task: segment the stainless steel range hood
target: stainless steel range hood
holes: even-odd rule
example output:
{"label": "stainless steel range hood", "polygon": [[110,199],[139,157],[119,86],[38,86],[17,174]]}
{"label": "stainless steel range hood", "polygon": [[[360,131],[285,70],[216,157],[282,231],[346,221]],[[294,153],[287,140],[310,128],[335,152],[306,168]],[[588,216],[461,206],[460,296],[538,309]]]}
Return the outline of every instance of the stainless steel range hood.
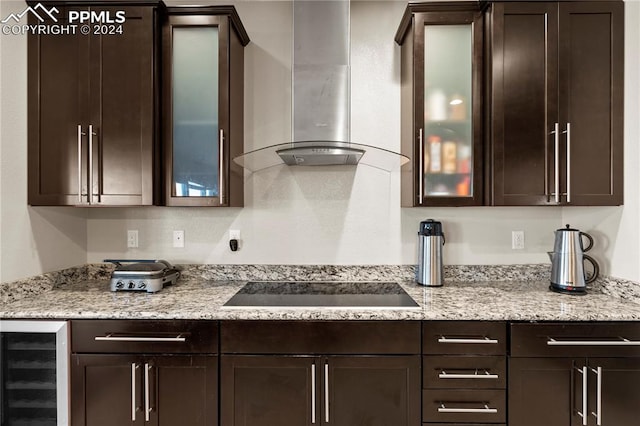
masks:
{"label": "stainless steel range hood", "polygon": [[353,143],[350,138],[350,0],[293,0],[293,60],[292,69],[293,111],[292,142],[275,145],[249,152],[233,159],[236,163],[252,172],[279,164],[302,166],[366,164],[386,170],[395,170],[409,159],[397,153],[368,145]]}

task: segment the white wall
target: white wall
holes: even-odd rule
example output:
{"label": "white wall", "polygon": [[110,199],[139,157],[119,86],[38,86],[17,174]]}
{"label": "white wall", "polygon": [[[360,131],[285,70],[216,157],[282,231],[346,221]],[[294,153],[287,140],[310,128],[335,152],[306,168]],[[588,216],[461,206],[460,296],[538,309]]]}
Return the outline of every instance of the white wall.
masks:
{"label": "white wall", "polygon": [[[276,167],[246,177],[245,209],[174,208],[79,209],[26,207],[26,39],[16,36],[1,36],[0,89],[2,96],[0,130],[0,280],[5,281],[109,257],[159,257],[178,262],[212,263],[405,264],[415,263],[415,242],[419,222],[429,217],[442,220],[446,231],[445,261],[449,264],[536,263],[548,261],[545,252],[553,247],[553,231],[567,222],[595,235],[598,248],[594,249],[607,274],[640,281],[638,266],[640,254],[638,164],[639,71],[637,42],[640,14],[638,2],[627,2],[625,135],[626,187],[624,207],[590,208],[400,208],[399,175],[361,166],[356,169],[318,168],[310,170]],[[352,9],[352,139],[389,149],[399,151],[400,118],[399,49],[392,40],[406,3],[386,1],[354,2]],[[245,96],[245,149],[252,149],[286,141],[291,136],[291,3],[284,1],[239,1],[235,4],[252,40],[246,49]],[[228,229],[241,229],[243,245],[235,254],[228,249]],[[511,230],[525,230],[526,250],[510,250]],[[126,249],[126,229],[140,230],[140,249]],[[171,230],[185,229],[186,248],[171,248]],[[1,16],[24,7],[24,2],[0,0]]]}
{"label": "white wall", "polygon": [[[3,37],[0,37],[0,282],[2,282],[2,269],[3,260],[1,245],[3,232],[2,231],[2,205],[3,205],[1,193],[2,193],[2,157],[3,159],[2,150],[2,130],[3,126],[2,119],[2,109],[3,105],[2,98],[3,100],[2,91],[2,74],[3,76],[2,69],[3,69],[2,65]],[[0,4],[0,16],[4,16],[4,8]]]}
{"label": "white wall", "polygon": [[[0,35],[0,99],[0,279],[0,283],[86,263],[86,212],[81,209],[65,208],[31,208],[27,206],[27,50],[26,37],[14,35]],[[0,14],[3,18],[12,12],[21,12],[25,7],[25,2],[1,0],[0,5]]]}
{"label": "white wall", "polygon": [[[365,166],[356,169],[332,168],[297,169],[279,166],[251,174],[246,181],[245,207],[241,209],[171,208],[108,209],[90,210],[88,252],[89,261],[98,261],[108,257],[162,257],[178,262],[289,264],[410,264],[415,262],[415,244],[419,221],[432,217],[443,221],[447,238],[445,249],[446,262],[450,264],[537,263],[547,261],[546,251],[552,248],[554,231],[561,223],[561,208],[434,208],[400,209],[399,173],[388,173]],[[400,50],[393,39],[406,2],[357,2],[352,3],[352,74],[351,123],[352,140],[396,151],[400,150],[400,56]],[[288,141],[291,134],[291,4],[283,1],[265,2],[236,2],[237,9],[252,40],[245,50],[246,64],[245,78],[246,150]],[[236,254],[228,250],[228,229],[241,229],[243,245]],[[520,251],[511,251],[511,230],[525,230],[527,249]],[[141,248],[126,250],[126,229],[139,229]],[[186,248],[171,248],[171,231],[175,229],[185,230]]]}
{"label": "white wall", "polygon": [[638,166],[640,162],[640,111],[640,2],[636,0],[630,1],[626,0],[625,5],[625,122],[624,126],[625,152],[625,174],[624,207],[583,208],[564,208],[562,221],[592,234],[597,239],[593,250],[594,256],[605,266],[605,270],[609,275],[640,281],[640,170]]}

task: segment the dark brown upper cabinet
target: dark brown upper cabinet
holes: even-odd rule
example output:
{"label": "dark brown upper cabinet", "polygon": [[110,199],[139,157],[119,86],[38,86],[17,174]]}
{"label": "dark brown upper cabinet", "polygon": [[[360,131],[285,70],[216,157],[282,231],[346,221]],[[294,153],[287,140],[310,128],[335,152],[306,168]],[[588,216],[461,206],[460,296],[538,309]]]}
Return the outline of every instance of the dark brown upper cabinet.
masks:
{"label": "dark brown upper cabinet", "polygon": [[[119,10],[124,12],[126,19],[122,23],[88,26],[89,34],[85,35],[78,28],[75,34],[28,35],[28,202],[32,205],[75,205],[79,206],[122,205],[150,205],[158,201],[154,194],[154,151],[157,139],[155,110],[157,77],[155,29],[157,25],[158,1],[105,2],[101,1],[88,2],[42,2],[48,7],[55,6],[58,11],[56,24],[68,25],[69,11],[94,12],[98,15],[110,13],[113,18]],[[31,23],[38,24],[35,17],[30,14]]]}
{"label": "dark brown upper cabinet", "polygon": [[233,6],[213,6],[208,7],[169,7],[163,27],[163,128],[165,204],[169,206],[223,206],[242,207],[244,202],[243,169],[230,160],[243,152],[243,110],[244,48],[250,40]]}
{"label": "dark brown upper cabinet", "polygon": [[412,3],[408,5],[395,37],[396,42],[401,46],[401,153],[410,158],[410,162],[403,166],[401,176],[401,201],[403,207],[422,206],[460,206],[483,205],[483,82],[484,16],[478,2],[445,2],[441,3]]}
{"label": "dark brown upper cabinet", "polygon": [[496,2],[491,5],[491,77],[492,205],[619,205],[623,203],[623,114],[624,12],[622,1],[565,2]]}

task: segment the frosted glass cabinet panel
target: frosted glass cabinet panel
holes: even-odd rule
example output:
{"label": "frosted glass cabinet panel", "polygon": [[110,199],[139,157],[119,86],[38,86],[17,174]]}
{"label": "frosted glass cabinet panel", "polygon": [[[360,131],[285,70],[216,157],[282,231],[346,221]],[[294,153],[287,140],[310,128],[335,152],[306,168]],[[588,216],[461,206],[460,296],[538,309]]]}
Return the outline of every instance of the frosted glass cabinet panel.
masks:
{"label": "frosted glass cabinet panel", "polygon": [[396,42],[401,45],[402,114],[401,151],[413,160],[402,169],[402,206],[466,206],[483,204],[483,139],[482,118],[484,18],[476,3],[457,2],[444,4],[424,3],[410,3],[406,10],[396,36]]}
{"label": "frosted glass cabinet panel", "polygon": [[456,25],[427,25],[424,29],[425,80],[424,111],[424,160],[423,164],[425,196],[466,197],[472,196],[471,182],[473,175],[471,167],[473,155],[472,112],[472,24]]}
{"label": "frosted glass cabinet panel", "polygon": [[173,115],[173,176],[174,196],[179,197],[219,197],[219,148],[220,140],[219,136],[218,43],[219,38],[218,27],[174,27],[173,32],[172,66],[173,74],[172,89],[173,101],[172,105]]}
{"label": "frosted glass cabinet panel", "polygon": [[229,160],[243,152],[244,46],[250,42],[234,6],[174,6],[167,8],[167,16],[163,26],[163,112],[162,116],[165,176],[165,206],[230,206],[239,207],[243,205],[243,177],[241,168]]}

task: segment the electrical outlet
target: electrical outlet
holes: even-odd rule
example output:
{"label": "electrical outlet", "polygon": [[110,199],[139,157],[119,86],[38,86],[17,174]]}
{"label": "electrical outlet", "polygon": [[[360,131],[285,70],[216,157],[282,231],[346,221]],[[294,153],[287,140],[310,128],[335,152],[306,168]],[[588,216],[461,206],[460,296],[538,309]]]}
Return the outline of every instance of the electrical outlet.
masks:
{"label": "electrical outlet", "polygon": [[138,240],[138,230],[127,230],[127,247],[130,248],[138,248],[139,245]]}
{"label": "electrical outlet", "polygon": [[512,249],[517,250],[521,250],[525,248],[524,231],[512,231]]}
{"label": "electrical outlet", "polygon": [[173,247],[176,248],[184,248],[185,244],[185,238],[184,231],[182,230],[174,230],[173,233]]}

